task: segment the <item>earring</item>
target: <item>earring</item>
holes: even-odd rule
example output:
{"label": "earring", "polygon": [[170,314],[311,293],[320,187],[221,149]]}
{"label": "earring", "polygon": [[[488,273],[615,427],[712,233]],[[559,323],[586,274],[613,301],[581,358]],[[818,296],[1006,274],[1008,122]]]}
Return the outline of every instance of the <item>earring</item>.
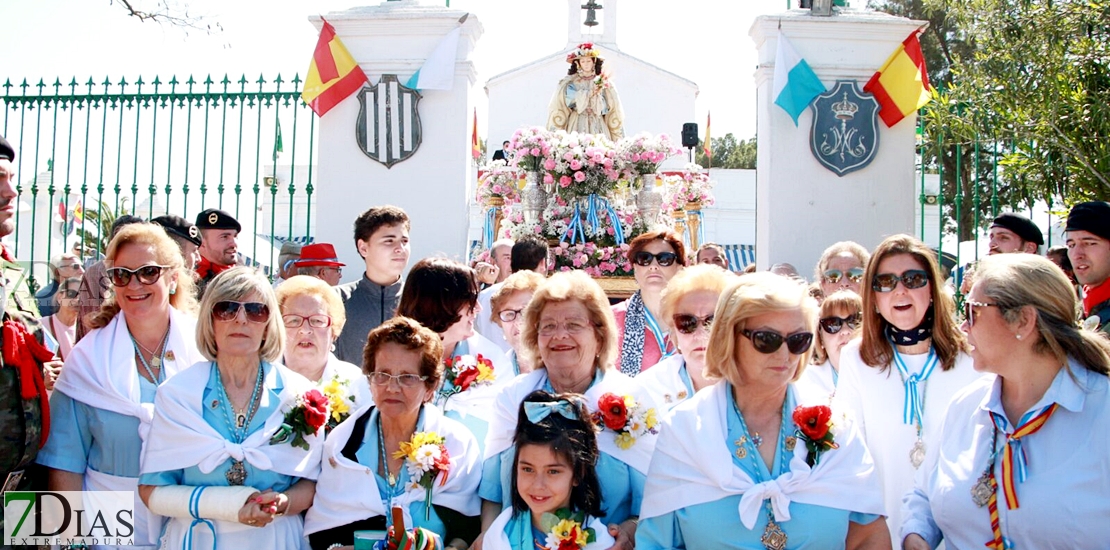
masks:
{"label": "earring", "polygon": [[1021,340],[1022,338],[1023,337],[1019,334],[1016,334],[1016,339]]}
{"label": "earring", "polygon": [[175,295],[176,293],[176,285],[174,285],[170,287],[169,292],[170,295]]}

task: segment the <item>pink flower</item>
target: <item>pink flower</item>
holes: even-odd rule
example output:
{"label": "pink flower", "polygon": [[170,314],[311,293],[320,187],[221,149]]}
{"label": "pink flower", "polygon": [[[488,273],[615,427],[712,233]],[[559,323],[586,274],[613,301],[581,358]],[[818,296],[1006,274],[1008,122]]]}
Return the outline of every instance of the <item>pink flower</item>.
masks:
{"label": "pink flower", "polygon": [[573,152],[568,152],[563,155],[564,160],[570,161],[574,160],[574,156]]}
{"label": "pink flower", "polygon": [[581,183],[585,181],[586,177],[585,173],[580,171],[574,173],[574,180],[579,183]]}
{"label": "pink flower", "polygon": [[540,149],[537,147],[532,147],[529,152],[533,156],[539,156],[541,153]]}
{"label": "pink flower", "polygon": [[637,162],[641,160],[641,155],[637,153],[633,153],[629,159],[633,162]]}
{"label": "pink flower", "polygon": [[579,170],[582,168],[582,164],[579,160],[575,159],[570,161],[570,168],[573,170]]}
{"label": "pink flower", "polygon": [[606,230],[607,234],[611,236],[615,235],[615,230],[612,226],[606,228]]}
{"label": "pink flower", "polygon": [[547,170],[554,170],[556,165],[556,163],[553,159],[549,158],[544,161],[544,168]]}
{"label": "pink flower", "polygon": [[549,174],[545,174],[543,180],[545,184],[551,184],[555,181],[552,175],[548,173]]}
{"label": "pink flower", "polygon": [[563,175],[562,177],[561,175],[559,182],[560,186],[564,188],[569,187],[572,182],[572,180],[569,176]]}
{"label": "pink flower", "polygon": [[535,234],[542,234],[542,227],[538,225],[533,228]]}

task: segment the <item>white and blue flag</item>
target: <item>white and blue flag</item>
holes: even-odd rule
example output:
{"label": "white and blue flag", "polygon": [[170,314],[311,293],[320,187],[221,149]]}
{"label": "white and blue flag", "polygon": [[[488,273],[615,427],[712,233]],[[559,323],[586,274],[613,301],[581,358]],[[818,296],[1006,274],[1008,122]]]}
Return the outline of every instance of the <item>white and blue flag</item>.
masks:
{"label": "white and blue flag", "polygon": [[785,110],[792,118],[796,127],[800,115],[816,97],[826,91],[825,87],[809,65],[796,51],[789,42],[783,33],[779,33],[774,72],[774,78],[772,87],[774,102]]}

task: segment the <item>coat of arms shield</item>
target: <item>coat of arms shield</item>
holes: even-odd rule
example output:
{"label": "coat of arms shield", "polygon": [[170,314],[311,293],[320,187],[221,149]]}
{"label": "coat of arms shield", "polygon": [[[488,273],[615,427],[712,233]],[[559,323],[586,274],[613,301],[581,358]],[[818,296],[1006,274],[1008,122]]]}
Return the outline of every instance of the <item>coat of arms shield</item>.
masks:
{"label": "coat of arms shield", "polygon": [[810,143],[813,155],[820,163],[840,177],[865,167],[873,160],[878,147],[878,103],[872,94],[861,91],[854,80],[838,80],[833,89],[817,97],[810,106],[814,112]]}
{"label": "coat of arms shield", "polygon": [[372,159],[383,164],[388,168],[411,157],[421,145],[421,123],[417,108],[421,96],[417,90],[402,85],[395,74],[385,74],[376,85],[364,87],[359,93],[360,110],[357,121],[356,137],[362,152]]}

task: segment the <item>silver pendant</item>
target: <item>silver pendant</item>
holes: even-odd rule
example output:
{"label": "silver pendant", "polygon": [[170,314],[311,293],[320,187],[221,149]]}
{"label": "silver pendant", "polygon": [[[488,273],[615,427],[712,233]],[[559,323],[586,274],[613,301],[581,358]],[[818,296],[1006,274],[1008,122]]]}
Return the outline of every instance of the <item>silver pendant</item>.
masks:
{"label": "silver pendant", "polygon": [[151,359],[150,365],[152,369],[158,369],[161,365],[161,358],[157,356],[156,356]]}
{"label": "silver pendant", "polygon": [[247,475],[245,467],[242,461],[233,460],[231,466],[224,476],[231,486],[240,486],[244,485]]}
{"label": "silver pendant", "polygon": [[787,535],[774,520],[769,514],[767,525],[760,540],[766,550],[785,550],[787,546]]}
{"label": "silver pendant", "polygon": [[983,472],[983,473],[972,487],[970,491],[973,503],[980,507],[986,506],[989,502],[989,500],[995,491],[992,481],[989,469]]}
{"label": "silver pendant", "polygon": [[924,461],[926,453],[925,445],[922,439],[918,438],[911,449],[909,455],[911,463],[914,469],[918,469]]}

